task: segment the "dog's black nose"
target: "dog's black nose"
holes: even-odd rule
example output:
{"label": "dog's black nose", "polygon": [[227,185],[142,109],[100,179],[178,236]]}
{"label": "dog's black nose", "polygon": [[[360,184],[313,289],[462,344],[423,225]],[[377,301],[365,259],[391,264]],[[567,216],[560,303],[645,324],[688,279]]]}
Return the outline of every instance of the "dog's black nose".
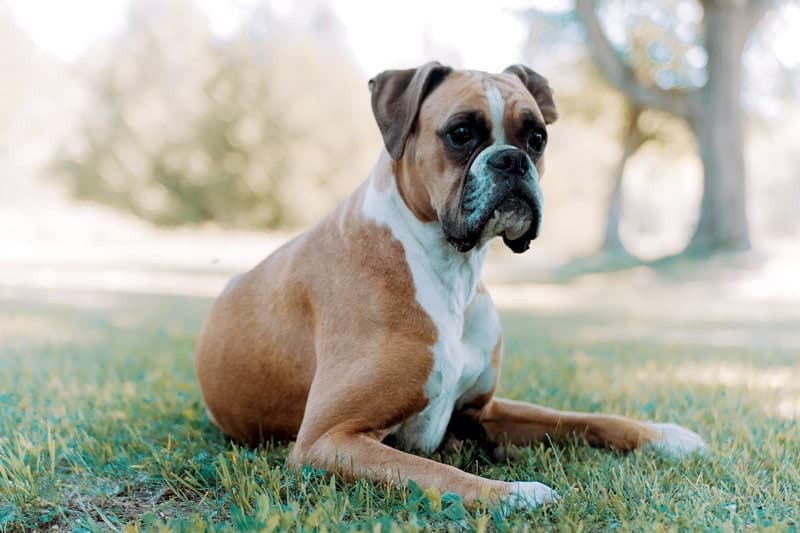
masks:
{"label": "dog's black nose", "polygon": [[508,148],[499,151],[490,156],[486,164],[492,169],[503,174],[515,176],[522,176],[528,172],[528,159],[525,153],[518,149],[514,148]]}

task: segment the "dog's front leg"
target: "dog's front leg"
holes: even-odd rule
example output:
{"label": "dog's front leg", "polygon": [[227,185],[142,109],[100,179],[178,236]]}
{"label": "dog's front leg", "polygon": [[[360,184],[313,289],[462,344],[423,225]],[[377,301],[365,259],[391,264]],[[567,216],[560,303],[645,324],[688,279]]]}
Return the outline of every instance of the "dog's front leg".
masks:
{"label": "dog's front leg", "polygon": [[296,442],[288,461],[294,465],[311,464],[329,471],[338,473],[349,480],[364,478],[377,482],[399,483],[404,484],[410,479],[423,488],[436,487],[442,492],[452,492],[458,494],[467,505],[479,499],[513,507],[533,507],[554,501],[557,497],[556,493],[544,484],[533,482],[507,482],[487,479],[462,471],[457,468],[395,449],[379,441],[374,434],[356,433],[335,429],[327,432],[310,445]]}
{"label": "dog's front leg", "polygon": [[590,445],[628,451],[645,446],[651,446],[677,457],[703,450],[705,446],[703,439],[695,433],[678,425],[643,422],[616,415],[585,413],[556,410],[528,403],[498,398],[493,398],[481,408],[468,410],[465,414],[480,425],[490,441],[499,444],[527,445],[549,439],[560,441],[577,438],[585,438]]}

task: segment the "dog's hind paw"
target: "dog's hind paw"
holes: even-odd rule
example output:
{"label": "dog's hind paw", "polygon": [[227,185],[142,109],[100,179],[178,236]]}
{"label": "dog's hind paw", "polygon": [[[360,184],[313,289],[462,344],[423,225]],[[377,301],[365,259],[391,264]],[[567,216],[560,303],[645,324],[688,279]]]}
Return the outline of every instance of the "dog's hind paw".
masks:
{"label": "dog's hind paw", "polygon": [[674,458],[679,459],[689,455],[704,453],[707,448],[706,444],[702,437],[695,432],[673,423],[650,423],[650,426],[658,432],[661,437],[648,443],[645,447],[654,449],[667,455]]}
{"label": "dog's hind paw", "polygon": [[527,508],[534,508],[546,504],[557,502],[559,498],[558,494],[551,488],[541,483],[535,482],[512,482],[510,492],[502,501],[503,505],[512,509]]}

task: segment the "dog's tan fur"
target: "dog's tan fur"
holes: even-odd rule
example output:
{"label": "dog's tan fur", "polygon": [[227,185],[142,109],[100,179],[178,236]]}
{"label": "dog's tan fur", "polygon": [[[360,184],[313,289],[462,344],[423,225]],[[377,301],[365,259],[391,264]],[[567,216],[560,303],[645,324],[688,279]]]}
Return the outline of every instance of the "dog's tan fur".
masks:
{"label": "dog's tan fur", "polygon": [[[197,374],[211,417],[226,434],[239,441],[254,444],[269,439],[296,439],[289,461],[296,465],[308,463],[349,476],[400,482],[410,479],[423,487],[434,486],[460,494],[468,502],[487,494],[509,495],[510,483],[485,479],[439,463],[389,447],[381,441],[399,424],[424,408],[427,402],[425,387],[433,366],[432,348],[440,332],[415,298],[416,290],[404,249],[388,228],[366,219],[361,210],[369,183],[379,189],[389,187],[393,179],[408,208],[421,221],[430,222],[457,193],[459,169],[442,156],[435,134],[444,119],[463,108],[488,110],[483,88],[488,79],[500,89],[506,103],[504,128],[511,133],[518,109],[531,109],[542,118],[533,90],[511,72],[492,76],[484,73],[453,71],[422,103],[401,157],[394,162],[384,153],[373,172],[372,178],[315,227],[285,245],[225,289],[213,307],[199,339],[196,356]],[[617,416],[564,412],[494,397],[494,386],[458,411],[458,420],[476,425],[491,441],[524,444],[583,436],[593,445],[629,450],[661,438],[652,425]],[[498,338],[491,359],[496,383],[500,365],[502,341]],[[554,119],[555,108],[545,110]],[[543,159],[536,166],[543,172]]]}

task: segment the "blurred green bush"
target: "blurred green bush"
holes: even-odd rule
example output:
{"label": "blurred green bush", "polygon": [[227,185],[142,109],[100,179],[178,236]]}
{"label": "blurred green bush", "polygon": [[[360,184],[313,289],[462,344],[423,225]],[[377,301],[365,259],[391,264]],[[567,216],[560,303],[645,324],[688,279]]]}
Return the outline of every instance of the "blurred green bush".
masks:
{"label": "blurred green bush", "polygon": [[223,39],[211,33],[207,18],[187,0],[140,0],[132,3],[126,30],[112,38],[103,49],[82,60],[80,73],[90,86],[92,98],[74,139],[59,152],[54,165],[57,176],[67,184],[75,196],[122,208],[158,225],[174,225],[212,221],[224,227],[269,228],[305,224],[316,218],[362,179],[377,147],[366,84],[350,56],[334,15],[323,3],[301,20],[278,17],[264,4],[255,8],[249,20],[232,35]]}

